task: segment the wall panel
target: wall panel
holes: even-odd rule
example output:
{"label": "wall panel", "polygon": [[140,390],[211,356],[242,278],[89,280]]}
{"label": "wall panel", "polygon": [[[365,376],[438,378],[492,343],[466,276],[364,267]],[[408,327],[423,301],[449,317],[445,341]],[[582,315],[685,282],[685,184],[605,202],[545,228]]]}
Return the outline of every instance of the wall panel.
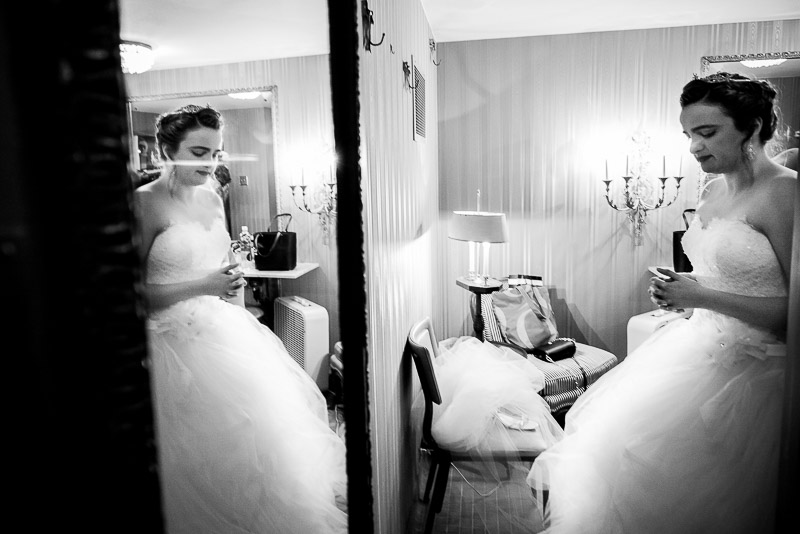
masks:
{"label": "wall panel", "polygon": [[[429,40],[432,36],[419,0],[369,1],[375,23],[372,30],[372,42],[379,42],[382,33],[386,33],[383,45],[360,51],[361,122],[362,126],[362,168],[369,340],[370,402],[375,504],[375,533],[399,534],[405,531],[414,493],[412,470],[418,444],[413,443],[409,423],[409,413],[412,396],[412,363],[401,358],[406,336],[412,324],[427,315],[435,315],[442,304],[435,301],[435,286],[438,282],[438,203],[437,70],[430,59]],[[402,62],[411,62],[415,65],[426,79],[426,138],[413,140],[413,95],[404,78]]]}

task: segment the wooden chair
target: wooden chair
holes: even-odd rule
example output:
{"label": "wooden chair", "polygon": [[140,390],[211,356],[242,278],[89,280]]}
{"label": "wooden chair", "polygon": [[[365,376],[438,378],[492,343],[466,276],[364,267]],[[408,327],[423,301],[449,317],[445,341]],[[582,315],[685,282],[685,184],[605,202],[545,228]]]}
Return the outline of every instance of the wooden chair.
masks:
{"label": "wooden chair", "polygon": [[[433,361],[439,354],[438,343],[430,319],[426,318],[413,325],[407,338],[404,352],[412,357],[419,377],[424,399],[424,412],[422,426],[421,448],[429,451],[431,460],[423,501],[428,502],[431,497],[427,513],[424,533],[429,534],[432,530],[436,514],[441,512],[452,462],[476,462],[476,457],[468,450],[453,450],[441,447],[432,436],[433,404],[441,404],[442,400],[434,368]],[[498,444],[487,451],[481,448],[481,456],[494,461],[523,461],[532,463],[537,456],[547,447],[538,431],[509,430],[514,448],[507,448],[502,444],[508,441],[499,438],[495,440],[489,438],[488,442]]]}

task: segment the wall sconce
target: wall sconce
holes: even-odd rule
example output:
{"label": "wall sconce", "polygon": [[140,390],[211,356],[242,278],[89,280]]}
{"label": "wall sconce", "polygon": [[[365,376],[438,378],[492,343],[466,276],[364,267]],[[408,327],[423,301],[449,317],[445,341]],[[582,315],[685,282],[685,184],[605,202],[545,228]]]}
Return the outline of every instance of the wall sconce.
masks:
{"label": "wall sconce", "polygon": [[[323,242],[327,245],[330,239],[332,225],[337,214],[337,207],[336,158],[334,152],[330,151],[317,159],[326,159],[326,162],[316,161],[321,165],[312,165],[315,175],[322,175],[322,181],[309,185],[305,183],[305,169],[301,167],[301,183],[297,185],[290,185],[293,201],[296,207],[307,213],[317,215],[323,230]],[[328,180],[324,181],[327,173]]]}
{"label": "wall sconce", "polygon": [[[632,226],[632,233],[634,246],[642,246],[642,238],[647,212],[671,205],[678,197],[682,178],[682,156],[679,161],[678,176],[666,176],[666,155],[662,155],[662,174],[655,179],[650,177],[649,167],[650,163],[649,157],[650,152],[649,137],[642,133],[632,135],[633,147],[633,153],[626,155],[625,174],[621,177],[624,182],[622,195],[619,202],[612,198],[611,185],[614,180],[609,178],[607,158],[605,164],[605,198],[609,206],[618,211],[625,213]],[[675,189],[671,199],[666,200],[666,184],[671,178],[675,184]]]}
{"label": "wall sconce", "polygon": [[[490,277],[488,273],[488,257],[491,243],[503,243],[508,241],[508,228],[505,213],[480,212],[480,190],[478,190],[478,211],[454,211],[449,226],[449,239],[469,242],[469,267],[468,274],[464,278],[468,281],[485,285],[490,285]],[[477,270],[480,264],[480,271]]]}

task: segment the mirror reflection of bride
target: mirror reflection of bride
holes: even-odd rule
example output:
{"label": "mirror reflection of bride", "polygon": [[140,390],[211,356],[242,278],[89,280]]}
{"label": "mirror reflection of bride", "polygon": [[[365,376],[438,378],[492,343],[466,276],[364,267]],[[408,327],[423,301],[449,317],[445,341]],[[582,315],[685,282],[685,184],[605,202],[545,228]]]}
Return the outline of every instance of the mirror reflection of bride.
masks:
{"label": "mirror reflection of bride", "polygon": [[230,251],[231,235],[225,230],[222,198],[207,185],[214,177],[222,150],[224,118],[212,107],[188,105],[157,117],[156,140],[163,167],[159,178],[135,190],[134,198],[141,235],[140,253],[145,270],[143,290],[148,309],[149,366],[153,379],[157,434],[167,530],[171,534],[284,532],[289,533],[343,533],[347,531],[345,447],[339,436],[329,427],[326,402],[315,381],[290,356],[280,339],[246,310],[239,297],[246,284]]}

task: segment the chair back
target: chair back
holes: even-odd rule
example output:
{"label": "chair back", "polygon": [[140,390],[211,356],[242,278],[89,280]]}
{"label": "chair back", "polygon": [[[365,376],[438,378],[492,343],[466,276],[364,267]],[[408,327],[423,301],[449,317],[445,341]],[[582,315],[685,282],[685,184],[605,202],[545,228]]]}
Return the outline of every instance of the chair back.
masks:
{"label": "chair back", "polygon": [[438,356],[438,344],[430,318],[427,317],[413,325],[408,335],[405,350],[413,359],[421,385],[425,403],[425,410],[423,418],[423,439],[430,444],[435,445],[431,432],[433,403],[441,404],[442,400],[433,366],[432,353],[434,358]]}

